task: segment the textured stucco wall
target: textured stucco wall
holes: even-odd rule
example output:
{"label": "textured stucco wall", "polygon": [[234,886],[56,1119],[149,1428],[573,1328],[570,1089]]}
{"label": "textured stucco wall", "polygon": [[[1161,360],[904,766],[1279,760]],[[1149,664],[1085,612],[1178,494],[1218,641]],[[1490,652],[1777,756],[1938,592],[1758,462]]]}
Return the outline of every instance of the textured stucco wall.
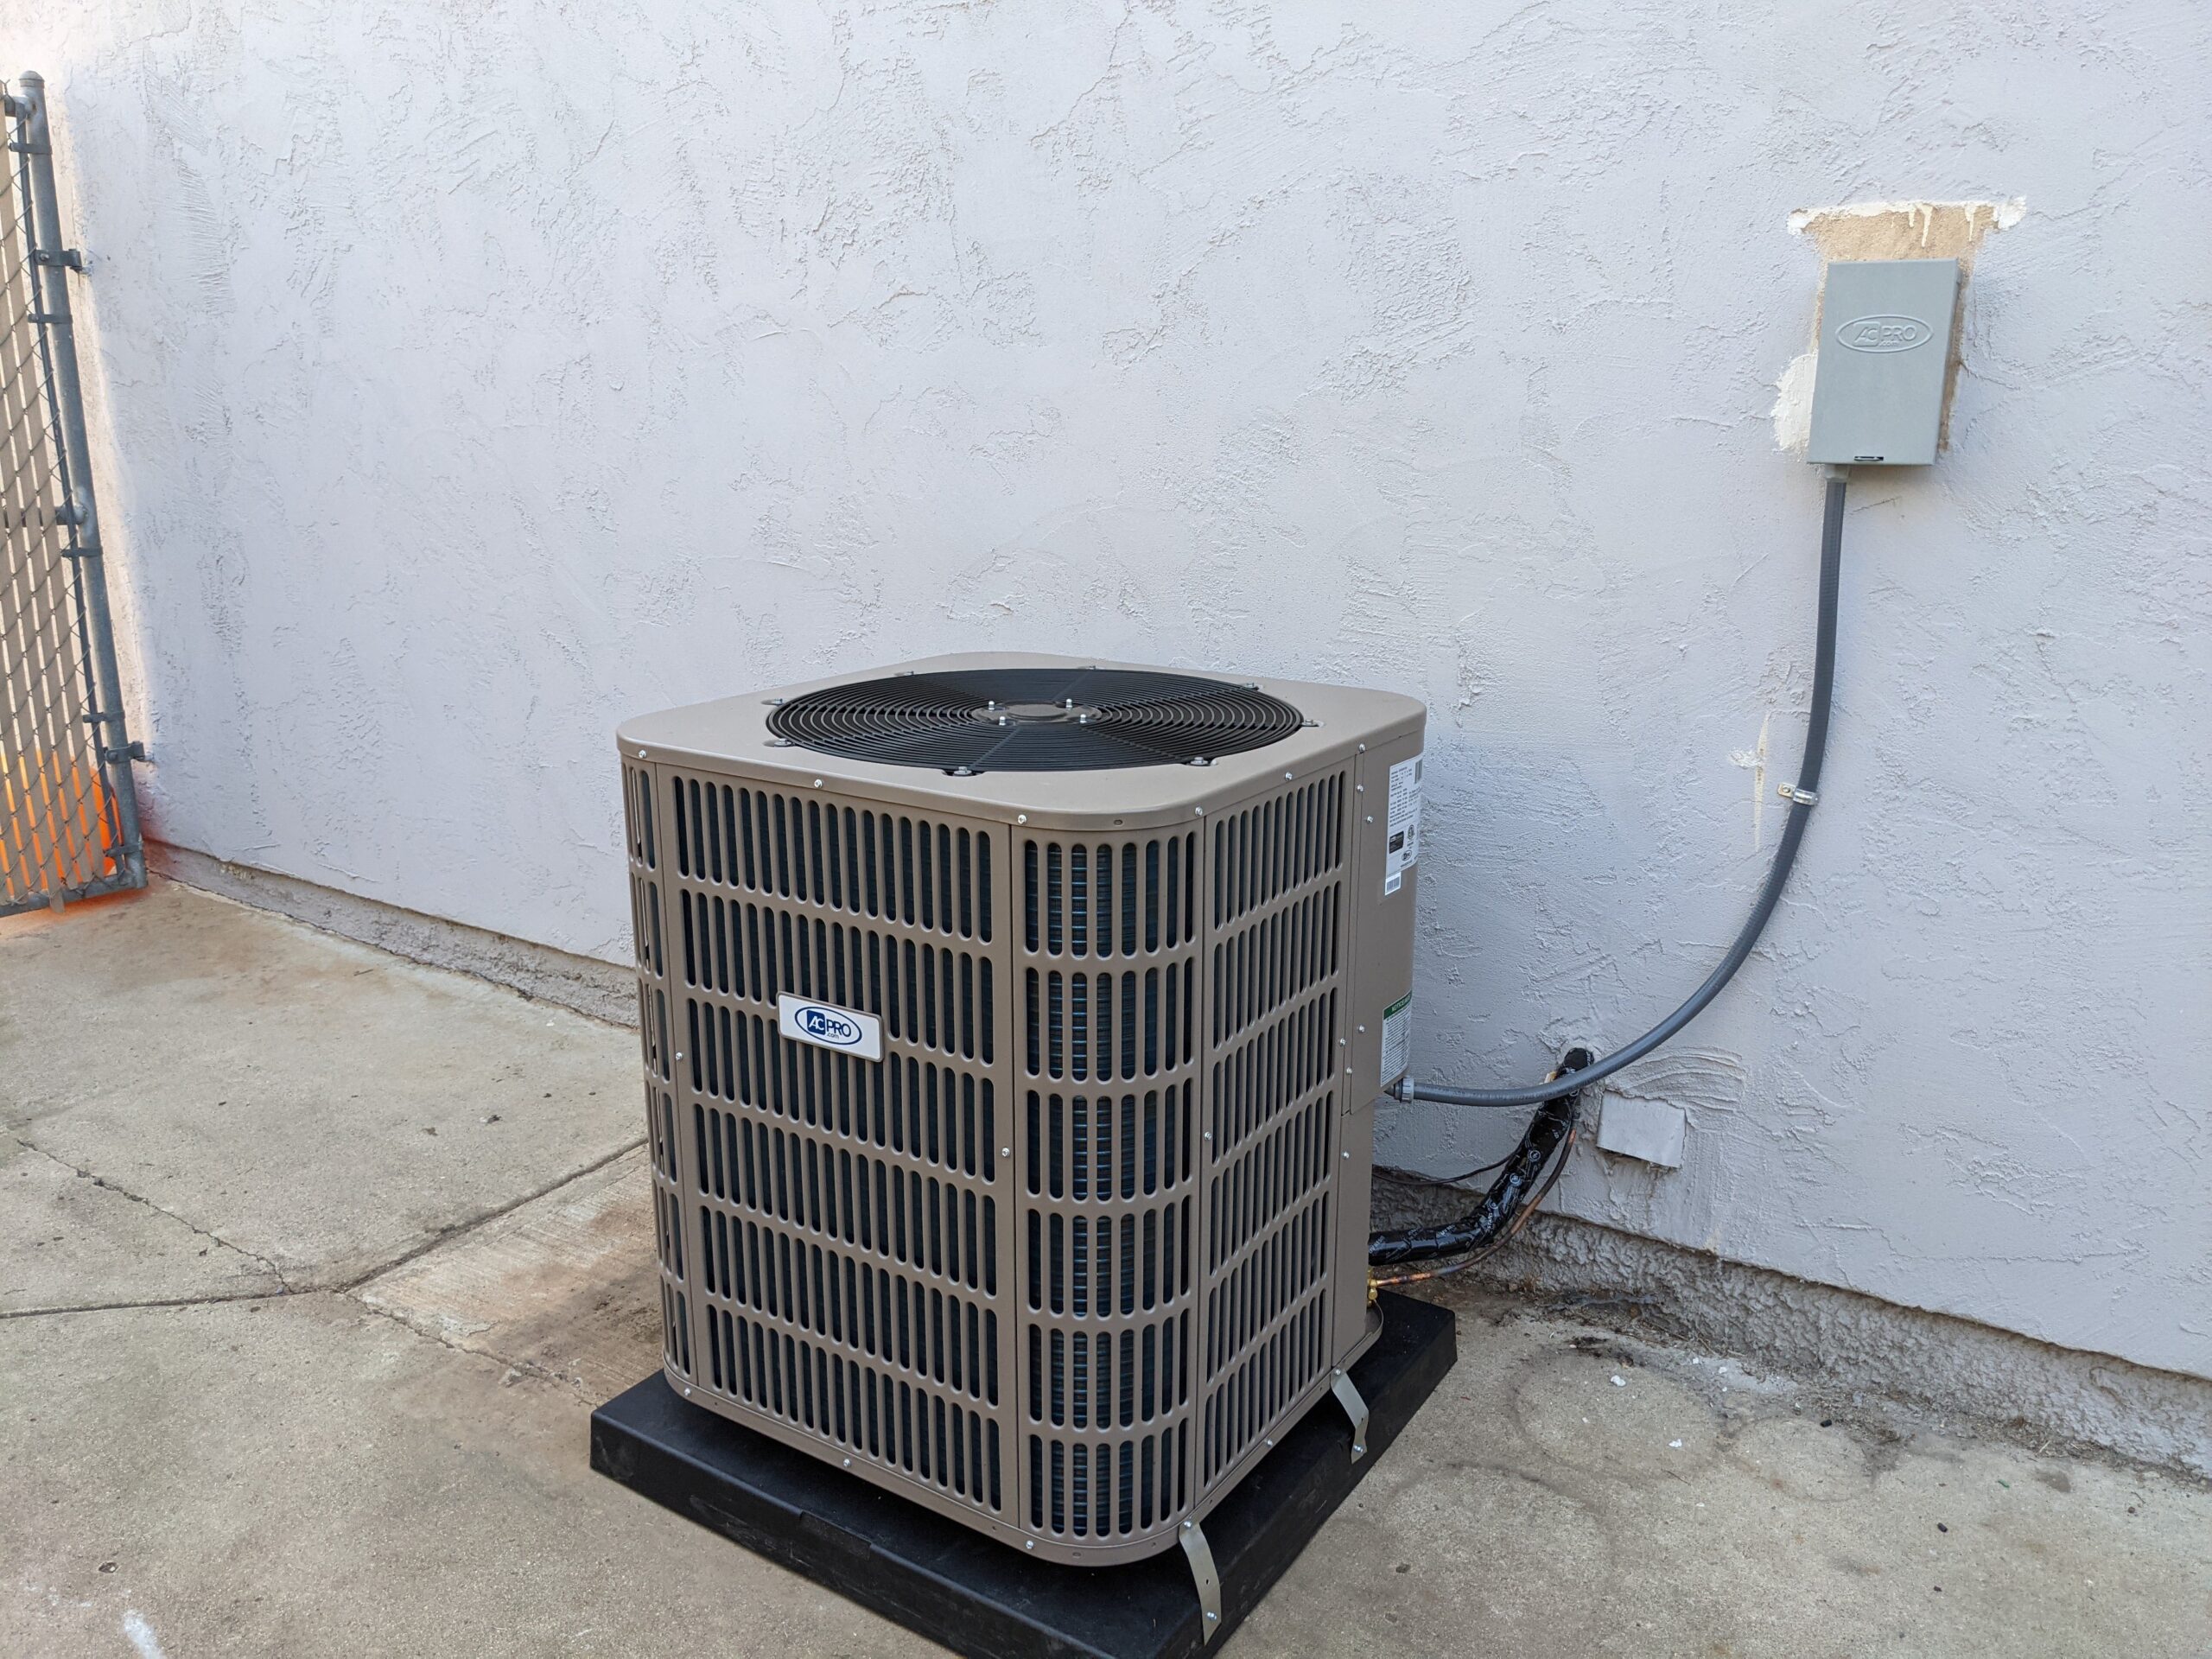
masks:
{"label": "textured stucco wall", "polygon": [[[609,732],[621,714],[929,649],[1031,646],[1382,684],[1425,697],[1433,714],[1421,940],[1421,1072],[1517,1080],[1569,1038],[1619,1040],[1688,988],[1735,927],[1771,846],[1807,696],[1819,480],[1775,448],[1774,385],[1805,344],[1820,262],[1791,210],[1868,199],[2026,200],[1974,270],[1948,458],[1854,491],[1837,736],[1800,877],[1759,957],[1687,1043],[1629,1084],[1690,1109],[1686,1166],[1672,1174],[1587,1153],[1563,1189],[1570,1209],[1619,1227],[2146,1364],[2212,1376],[2212,843],[2207,182],[2212,16],[2190,0],[2049,4],[1131,6],[301,3],[54,0],[0,21],[0,61],[49,75],[91,282],[92,361],[158,834],[192,849],[573,951],[618,956],[624,931]],[[1420,1107],[1387,1116],[1382,1156],[1439,1171],[1482,1161],[1497,1126]]]}

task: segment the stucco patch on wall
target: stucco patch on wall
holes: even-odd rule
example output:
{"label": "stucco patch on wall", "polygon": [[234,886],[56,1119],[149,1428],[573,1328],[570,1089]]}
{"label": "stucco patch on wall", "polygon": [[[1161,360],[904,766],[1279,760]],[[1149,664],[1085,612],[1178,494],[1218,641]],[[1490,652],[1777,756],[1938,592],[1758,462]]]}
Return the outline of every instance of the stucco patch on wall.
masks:
{"label": "stucco patch on wall", "polygon": [[[1955,257],[1961,262],[1962,283],[1969,276],[1982,243],[1992,231],[2010,229],[2025,215],[2025,199],[2016,197],[2003,200],[1883,200],[1797,209],[1789,216],[1788,230],[1811,241],[1821,253],[1824,277],[1815,301],[1808,349],[1792,360],[1777,383],[1777,396],[1771,412],[1778,447],[1787,453],[1802,454],[1809,440],[1811,404],[1825,286],[1825,266],[1831,262]],[[1952,401],[1961,362],[1964,306],[1955,311],[1948,360],[1940,447],[1948,446]]]}
{"label": "stucco patch on wall", "polygon": [[1827,260],[1957,257],[1969,267],[1989,231],[2010,229],[2025,215],[2026,200],[2018,197],[2004,200],[1932,201],[1927,200],[1864,202],[1795,210],[1788,219],[1789,232],[1811,238]]}

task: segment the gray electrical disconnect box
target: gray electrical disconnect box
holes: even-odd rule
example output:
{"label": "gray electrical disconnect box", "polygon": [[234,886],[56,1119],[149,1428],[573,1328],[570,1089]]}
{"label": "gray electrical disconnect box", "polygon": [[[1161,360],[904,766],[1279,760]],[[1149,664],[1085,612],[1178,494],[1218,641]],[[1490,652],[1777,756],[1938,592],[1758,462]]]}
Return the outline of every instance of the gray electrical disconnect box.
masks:
{"label": "gray electrical disconnect box", "polygon": [[1956,259],[1834,262],[1827,267],[1811,417],[1808,461],[1842,464],[1926,465],[1936,457],[1959,270]]}

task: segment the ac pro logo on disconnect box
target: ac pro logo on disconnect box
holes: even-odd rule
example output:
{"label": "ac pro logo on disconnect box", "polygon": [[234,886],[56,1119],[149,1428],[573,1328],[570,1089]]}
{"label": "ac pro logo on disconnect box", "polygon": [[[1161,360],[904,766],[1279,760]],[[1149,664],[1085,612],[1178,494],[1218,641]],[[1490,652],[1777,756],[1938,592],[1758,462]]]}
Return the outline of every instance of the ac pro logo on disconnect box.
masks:
{"label": "ac pro logo on disconnect box", "polygon": [[880,1023],[875,1016],[829,1004],[785,995],[778,1000],[779,1033],[788,1039],[873,1060],[882,1058]]}
{"label": "ac pro logo on disconnect box", "polygon": [[1879,354],[1912,350],[1931,340],[1934,330],[1922,320],[1900,315],[1878,315],[1852,319],[1840,326],[1834,333],[1839,344],[1855,352]]}

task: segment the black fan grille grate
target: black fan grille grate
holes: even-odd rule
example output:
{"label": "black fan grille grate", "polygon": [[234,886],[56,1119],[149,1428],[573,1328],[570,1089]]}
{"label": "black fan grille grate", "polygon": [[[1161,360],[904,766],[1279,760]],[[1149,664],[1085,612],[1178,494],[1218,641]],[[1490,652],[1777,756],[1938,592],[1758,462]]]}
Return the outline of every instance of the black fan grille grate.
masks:
{"label": "black fan grille grate", "polygon": [[1305,722],[1298,709],[1249,686],[1151,671],[1092,668],[1002,668],[898,676],[812,691],[774,708],[767,722],[774,735],[808,749],[858,760],[940,769],[952,772],[1081,771],[1201,762],[1268,746],[1297,731]]}

